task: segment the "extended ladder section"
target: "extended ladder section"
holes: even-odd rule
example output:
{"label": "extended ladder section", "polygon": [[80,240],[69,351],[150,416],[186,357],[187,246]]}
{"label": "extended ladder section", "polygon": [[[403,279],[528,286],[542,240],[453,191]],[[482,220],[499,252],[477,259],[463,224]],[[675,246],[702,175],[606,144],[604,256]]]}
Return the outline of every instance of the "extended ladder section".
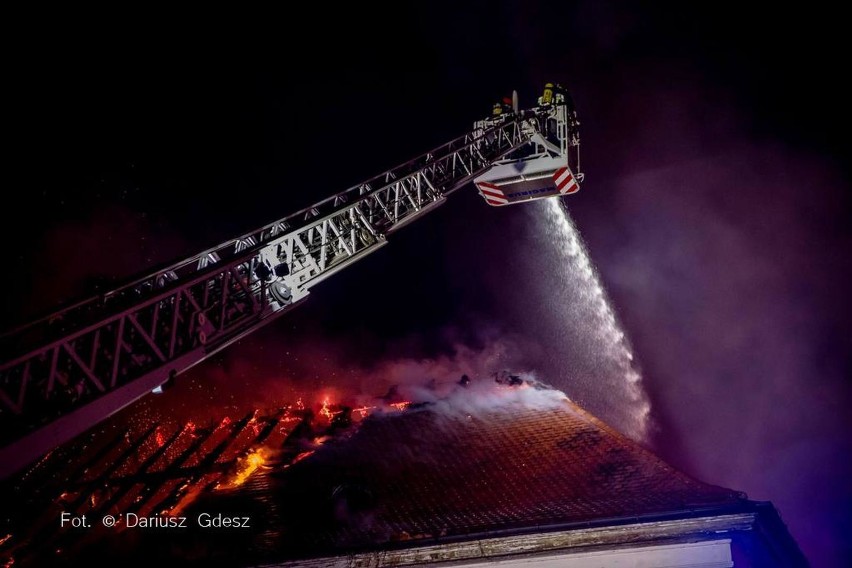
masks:
{"label": "extended ladder section", "polygon": [[177,375],[298,304],[315,284],[385,245],[390,234],[445,202],[447,196],[523,147],[538,145],[555,121],[565,124],[564,106],[547,105],[478,123],[474,130],[417,158],[300,211],[182,261],[153,272],[105,294],[92,298],[0,336],[0,475],[0,479],[25,466],[59,444],[69,440],[145,394],[161,388]]}

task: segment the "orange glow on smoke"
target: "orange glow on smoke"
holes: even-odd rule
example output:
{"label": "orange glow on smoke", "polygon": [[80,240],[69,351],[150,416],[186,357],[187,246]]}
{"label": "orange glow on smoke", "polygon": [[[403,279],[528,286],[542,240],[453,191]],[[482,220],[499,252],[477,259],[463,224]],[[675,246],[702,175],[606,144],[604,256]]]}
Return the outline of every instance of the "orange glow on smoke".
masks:
{"label": "orange glow on smoke", "polygon": [[309,451],[303,452],[297,455],[293,460],[290,465],[296,464],[297,463],[307,458],[315,453],[315,450],[311,450]]}

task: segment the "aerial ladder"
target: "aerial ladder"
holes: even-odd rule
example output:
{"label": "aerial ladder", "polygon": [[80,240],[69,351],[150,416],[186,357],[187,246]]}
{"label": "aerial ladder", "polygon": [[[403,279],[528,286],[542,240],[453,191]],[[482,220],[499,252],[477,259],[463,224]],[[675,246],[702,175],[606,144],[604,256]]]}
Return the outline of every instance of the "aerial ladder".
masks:
{"label": "aerial ladder", "polygon": [[471,131],[416,158],[299,211],[181,261],[153,271],[112,290],[0,335],[0,479],[5,478],[146,394],[163,390],[181,373],[300,304],[314,286],[386,245],[393,233],[445,203],[450,195],[472,181],[487,204],[496,207],[577,192],[580,183],[578,122],[569,98],[549,84],[535,108],[518,110],[517,97],[484,120],[477,121]]}

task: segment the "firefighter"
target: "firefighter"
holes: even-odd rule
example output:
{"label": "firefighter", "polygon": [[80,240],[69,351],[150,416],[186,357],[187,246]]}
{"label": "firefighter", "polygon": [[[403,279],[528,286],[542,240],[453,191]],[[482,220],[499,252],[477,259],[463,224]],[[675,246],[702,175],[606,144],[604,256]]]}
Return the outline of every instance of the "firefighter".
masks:
{"label": "firefighter", "polygon": [[565,104],[570,117],[574,120],[576,119],[576,111],[573,99],[566,88],[559,84],[556,84],[555,92],[555,98],[557,103]]}
{"label": "firefighter", "polygon": [[500,116],[511,114],[513,113],[513,106],[511,97],[503,97],[500,102],[494,104],[492,111],[492,117],[496,118]]}
{"label": "firefighter", "polygon": [[565,104],[569,113],[569,116],[576,117],[576,111],[573,100],[566,88],[559,83],[552,83],[548,82],[545,86],[542,96],[537,100],[540,106],[555,104]]}
{"label": "firefighter", "polygon": [[564,103],[568,106],[568,110],[572,112],[574,111],[574,105],[573,100],[565,87],[558,83],[556,83],[553,91],[554,95],[554,99],[556,103],[560,104]]}
{"label": "firefighter", "polygon": [[554,83],[547,82],[544,88],[543,95],[539,99],[539,105],[549,105],[553,103],[554,91]]}

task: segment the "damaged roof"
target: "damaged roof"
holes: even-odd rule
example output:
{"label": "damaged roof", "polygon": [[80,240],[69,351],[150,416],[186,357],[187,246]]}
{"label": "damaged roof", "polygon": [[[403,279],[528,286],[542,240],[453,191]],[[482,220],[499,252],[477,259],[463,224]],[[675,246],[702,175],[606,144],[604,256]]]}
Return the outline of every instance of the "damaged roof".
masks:
{"label": "damaged roof", "polygon": [[[253,564],[423,545],[576,526],[597,526],[631,522],[649,515],[683,517],[747,502],[741,493],[699,482],[675,469],[552,390],[492,384],[483,389],[458,387],[449,396],[414,405],[391,403],[358,421],[358,413],[324,407],[317,413],[286,408],[269,414],[253,413],[238,421],[225,419],[209,427],[150,428],[101,445],[87,442],[88,456],[64,447],[27,473],[30,480],[47,476],[53,481],[38,493],[49,503],[28,533],[13,536],[5,548],[25,566],[84,559],[95,553],[106,562],[129,557],[154,562]],[[182,515],[189,519],[187,530],[154,531],[128,528],[121,523],[110,529],[96,526],[82,535],[57,530],[58,513],[67,510],[100,518],[103,514]],[[194,524],[199,513],[252,519],[244,530],[201,529]]]}
{"label": "damaged roof", "polygon": [[566,400],[560,405],[542,409],[511,403],[471,413],[457,412],[443,413],[430,406],[366,420],[348,440],[328,445],[283,473],[272,486],[278,502],[290,504],[276,518],[281,547],[304,553],[368,548],[394,542],[492,534],[525,528],[628,518],[730,505],[744,500],[743,494],[693,480]]}

